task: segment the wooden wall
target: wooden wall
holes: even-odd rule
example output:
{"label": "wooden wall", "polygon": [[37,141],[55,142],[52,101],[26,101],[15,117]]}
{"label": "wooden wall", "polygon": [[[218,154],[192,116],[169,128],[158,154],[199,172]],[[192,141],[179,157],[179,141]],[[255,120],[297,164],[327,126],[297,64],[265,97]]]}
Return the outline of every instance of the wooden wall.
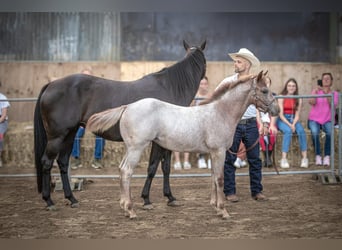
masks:
{"label": "wooden wall", "polygon": [[[90,66],[92,67],[95,75],[106,78],[125,81],[137,79],[149,73],[157,71],[176,62],[142,62],[137,62],[78,62],[58,63],[36,62],[6,62],[0,63],[0,92],[4,94],[9,98],[33,98],[37,97],[41,89],[49,80],[79,72],[84,68]],[[273,82],[272,89],[274,93],[279,93],[287,79],[291,77],[296,78],[300,86],[299,90],[300,94],[310,94],[312,88],[316,86],[316,82],[323,72],[332,72],[334,79],[334,89],[342,90],[342,66],[339,64],[315,63],[284,63],[264,62],[259,70],[268,70]],[[210,89],[214,90],[221,80],[234,72],[233,65],[231,61],[227,57],[227,62],[217,62],[211,61],[207,62],[207,73],[210,83]],[[24,102],[11,102],[11,107],[9,113],[10,120],[20,122],[32,121],[35,102],[26,101]],[[309,108],[308,100],[304,99],[304,109],[301,118],[305,122]]]}

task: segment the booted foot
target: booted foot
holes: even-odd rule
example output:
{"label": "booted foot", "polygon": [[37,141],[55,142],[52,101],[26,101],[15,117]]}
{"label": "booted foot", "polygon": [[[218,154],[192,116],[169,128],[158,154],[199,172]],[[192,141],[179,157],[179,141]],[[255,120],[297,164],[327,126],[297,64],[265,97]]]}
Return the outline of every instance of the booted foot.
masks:
{"label": "booted foot", "polygon": [[257,201],[267,201],[268,199],[266,196],[261,193],[259,193],[254,196],[252,198]]}
{"label": "booted foot", "polygon": [[230,201],[228,202],[233,202],[234,203],[239,201],[239,199],[236,194],[230,194],[232,195],[227,195],[226,198],[226,200]]}

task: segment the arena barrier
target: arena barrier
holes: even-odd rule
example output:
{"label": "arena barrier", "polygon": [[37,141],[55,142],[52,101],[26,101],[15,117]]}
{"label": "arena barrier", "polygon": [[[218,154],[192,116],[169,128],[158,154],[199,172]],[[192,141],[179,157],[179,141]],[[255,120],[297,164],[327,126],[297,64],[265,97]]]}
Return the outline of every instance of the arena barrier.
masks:
{"label": "arena barrier", "polygon": [[[330,169],[309,169],[311,168],[300,170],[285,170],[279,171],[279,175],[306,174],[312,174],[316,176],[321,179],[323,183],[327,181],[331,183],[335,180],[336,184],[341,182],[342,170],[342,126],[341,122],[342,102],[342,93],[339,93],[338,116],[339,117],[338,124],[338,128],[332,129],[331,140],[331,158]],[[180,173],[178,174],[171,174],[170,177],[173,178],[181,178],[204,177],[209,177],[212,175],[209,173]],[[119,175],[107,175],[103,174],[97,175],[74,175],[74,174],[69,177],[78,179],[91,178],[109,178],[114,179],[119,178]],[[277,99],[282,98],[304,98],[333,97],[333,94],[327,94],[325,95],[310,95],[286,96],[276,96]],[[8,101],[11,102],[35,102],[38,98],[9,98]],[[33,174],[0,174],[0,177],[33,177],[36,175],[32,173]],[[335,168],[335,134],[336,130],[338,135],[338,149],[337,147],[338,156],[337,163],[339,167]],[[270,169],[263,169],[263,175],[276,175],[278,174],[275,170],[273,171]],[[332,116],[332,120],[336,119],[335,118],[335,110],[333,107],[333,98],[331,98]],[[239,176],[249,176],[248,172],[237,172],[236,175]],[[133,177],[136,178],[146,178],[147,175],[140,175],[134,174]],[[163,176],[158,174],[154,177],[158,178],[162,178]],[[91,146],[89,147],[93,148],[93,141],[90,142]],[[85,137],[81,140],[91,140]],[[59,174],[51,174],[54,176],[59,176]],[[308,145],[312,142],[308,140]],[[291,147],[292,149],[293,141],[292,140]],[[279,166],[278,161],[276,166]],[[277,139],[277,144],[279,143]]]}

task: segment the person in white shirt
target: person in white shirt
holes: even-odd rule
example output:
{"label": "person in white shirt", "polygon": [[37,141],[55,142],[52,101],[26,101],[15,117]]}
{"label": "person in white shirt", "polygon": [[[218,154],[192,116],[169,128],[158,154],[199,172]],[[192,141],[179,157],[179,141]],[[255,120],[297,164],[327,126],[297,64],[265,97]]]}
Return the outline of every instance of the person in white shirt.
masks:
{"label": "person in white shirt", "polygon": [[[243,115],[241,120],[237,125],[232,146],[226,153],[226,157],[224,165],[224,192],[228,201],[233,202],[239,201],[236,191],[235,175],[236,167],[233,166],[236,159],[236,154],[229,152],[238,152],[239,146],[241,141],[244,143],[247,149],[247,158],[249,166],[250,188],[252,198],[258,201],[265,201],[269,199],[262,193],[263,187],[261,183],[262,177],[262,165],[260,157],[259,134],[256,117],[257,115],[257,111],[255,105],[250,105]],[[231,83],[243,76],[249,75],[251,67],[257,67],[261,64],[256,56],[249,50],[245,48],[241,48],[237,53],[230,53],[229,55],[234,61],[235,74],[224,79],[222,81],[217,88],[222,84]],[[265,116],[264,114],[261,118],[262,121]]]}

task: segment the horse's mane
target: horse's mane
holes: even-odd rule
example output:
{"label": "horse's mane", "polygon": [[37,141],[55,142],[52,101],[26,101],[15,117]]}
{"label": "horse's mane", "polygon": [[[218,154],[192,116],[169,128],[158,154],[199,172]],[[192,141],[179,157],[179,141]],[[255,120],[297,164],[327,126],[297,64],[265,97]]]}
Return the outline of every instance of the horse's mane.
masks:
{"label": "horse's mane", "polygon": [[[218,99],[228,91],[235,88],[235,87],[243,82],[239,81],[238,82],[226,84],[223,84],[217,88],[211,96],[211,97],[207,99],[202,101],[199,105],[202,105],[210,103]],[[249,82],[251,80],[249,80],[245,82]]]}
{"label": "horse's mane", "polygon": [[[180,61],[155,73],[151,73],[150,76],[153,76],[157,78],[158,82],[162,82],[166,78],[169,83],[167,87],[170,88],[170,91],[178,95],[182,95],[189,90],[189,84],[197,88],[201,79],[205,76],[206,70],[206,61],[205,57],[203,53],[200,49],[196,49],[183,59]],[[189,71],[190,68],[196,72],[194,74],[190,74]]]}

